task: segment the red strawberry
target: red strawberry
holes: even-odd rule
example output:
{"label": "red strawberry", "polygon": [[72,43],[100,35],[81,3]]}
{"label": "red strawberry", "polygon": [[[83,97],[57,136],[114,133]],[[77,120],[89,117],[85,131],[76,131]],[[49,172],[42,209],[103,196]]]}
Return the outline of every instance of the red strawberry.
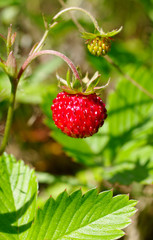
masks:
{"label": "red strawberry", "polygon": [[100,80],[100,75],[97,71],[91,79],[88,78],[88,74],[82,79],[78,79],[73,75],[71,80],[70,71],[67,72],[66,81],[58,76],[57,77],[59,80],[59,85],[63,92],[60,92],[57,96],[53,101],[51,108],[53,115],[53,119],[57,127],[61,129],[62,132],[71,137],[78,138],[83,138],[91,136],[98,131],[99,127],[103,125],[105,118],[107,117],[105,105],[102,101],[100,97],[95,94],[101,93],[101,89],[106,86],[101,86],[97,87],[97,85]]}
{"label": "red strawberry", "polygon": [[52,104],[51,109],[53,113],[53,119],[57,127],[60,128],[62,132],[71,137],[78,138],[83,138],[91,136],[98,131],[99,127],[103,126],[104,120],[107,117],[105,105],[102,101],[100,97],[99,97],[95,94],[84,95],[82,94],[71,94],[64,92],[60,92],[57,96],[53,101],[53,106]]}

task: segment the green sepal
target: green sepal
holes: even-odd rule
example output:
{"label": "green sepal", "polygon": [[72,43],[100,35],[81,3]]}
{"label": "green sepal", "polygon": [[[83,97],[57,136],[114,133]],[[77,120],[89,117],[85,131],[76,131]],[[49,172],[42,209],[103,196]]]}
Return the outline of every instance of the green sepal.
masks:
{"label": "green sepal", "polygon": [[68,86],[71,88],[71,78],[70,69],[68,69],[66,76],[66,81]]}
{"label": "green sepal", "polygon": [[99,83],[101,75],[100,75],[98,71],[93,75],[94,76],[90,79],[92,80],[89,80],[88,84],[87,82],[87,87],[92,86],[93,88],[96,87],[97,84]]}
{"label": "green sepal", "polygon": [[70,94],[75,94],[80,92],[78,90],[78,92],[75,90],[69,88],[69,87],[62,85],[64,86],[60,86],[61,89],[66,92]]}
{"label": "green sepal", "polygon": [[100,32],[99,34],[95,33],[97,34],[86,32],[82,32],[82,36],[81,37],[85,39],[90,39],[90,40],[94,39],[98,36],[100,36]]}
{"label": "green sepal", "polygon": [[102,90],[108,86],[110,82],[110,77],[105,85],[96,87],[95,85],[94,90],[98,96],[99,93],[100,95],[102,91]]}
{"label": "green sepal", "polygon": [[62,86],[68,87],[67,82],[66,80],[62,78],[56,73],[56,76],[58,80],[58,87],[60,88],[64,87]]}
{"label": "green sepal", "polygon": [[96,31],[95,33],[83,32],[82,33],[82,38],[86,39],[89,40],[87,39],[91,40],[96,38],[97,37],[112,37],[119,33],[123,28],[122,25],[119,29],[111,30],[113,31],[109,32],[106,33],[101,30],[101,32],[100,32],[96,30]]}
{"label": "green sepal", "polygon": [[94,88],[96,87],[100,80],[101,75],[97,72],[96,72],[92,78],[90,79],[92,80],[89,80],[86,86],[87,86],[86,91],[87,92],[93,91],[94,93]]}
{"label": "green sepal", "polygon": [[79,79],[75,79],[72,83],[72,89],[73,89],[77,92],[78,92],[82,91],[82,87],[80,82]]}
{"label": "green sepal", "polygon": [[79,94],[87,95],[96,93],[100,94],[103,88],[104,88],[109,85],[109,80],[106,85],[102,86],[97,86],[98,82],[99,83],[101,76],[98,72],[98,71],[95,73],[91,79],[89,79],[88,74],[87,72],[85,76],[85,77],[80,80],[75,78],[75,76],[74,75],[70,76],[70,74],[69,69],[66,76],[66,80],[62,78],[57,74],[56,75],[56,76],[59,81],[59,82],[58,86],[64,91],[70,94],[76,94],[81,93]]}
{"label": "green sepal", "polygon": [[118,29],[112,30],[111,32],[105,33],[103,33],[102,32],[101,37],[112,37],[119,33],[119,31],[120,33],[123,28],[123,26],[122,26]]}

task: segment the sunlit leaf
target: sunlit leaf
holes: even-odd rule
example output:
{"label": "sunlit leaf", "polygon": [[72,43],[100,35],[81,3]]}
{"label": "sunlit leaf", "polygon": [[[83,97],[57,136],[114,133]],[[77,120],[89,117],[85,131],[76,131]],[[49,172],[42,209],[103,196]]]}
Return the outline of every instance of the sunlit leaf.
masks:
{"label": "sunlit leaf", "polygon": [[11,155],[3,154],[0,158],[0,239],[3,240],[9,239],[14,240],[20,240],[27,239],[28,232],[32,224],[34,217],[36,205],[37,188],[37,184],[36,177],[34,173],[34,170],[30,170],[29,167],[24,165],[23,161],[19,161],[17,162],[15,158]]}
{"label": "sunlit leaf", "polygon": [[103,192],[97,195],[97,190],[91,190],[82,196],[81,190],[76,191],[69,196],[66,191],[60,194],[56,200],[49,198],[45,205],[43,209],[38,209],[35,222],[34,222],[30,238],[32,240],[42,240],[49,239],[47,240],[64,239],[95,239],[110,240],[117,239],[124,235],[122,229],[129,225],[130,221],[129,217],[131,217],[135,212],[135,207],[136,201],[132,200],[131,201],[127,195],[119,195],[112,198],[112,191]]}

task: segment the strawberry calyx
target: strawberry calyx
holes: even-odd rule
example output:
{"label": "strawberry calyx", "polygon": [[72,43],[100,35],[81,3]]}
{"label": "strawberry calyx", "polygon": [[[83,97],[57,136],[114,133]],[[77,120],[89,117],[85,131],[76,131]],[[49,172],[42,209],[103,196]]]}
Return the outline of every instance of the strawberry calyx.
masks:
{"label": "strawberry calyx", "polygon": [[106,33],[101,29],[100,31],[96,30],[95,33],[83,32],[82,33],[82,38],[86,39],[87,40],[91,40],[97,38],[95,37],[110,38],[114,36],[120,32],[121,32],[122,28],[123,29],[122,25],[119,29],[115,29],[111,31]]}
{"label": "strawberry calyx", "polygon": [[81,80],[77,79],[73,74],[71,78],[70,70],[68,69],[66,76],[66,80],[62,78],[57,74],[56,75],[56,76],[59,81],[59,82],[58,86],[64,91],[70,94],[80,94],[87,95],[96,93],[97,95],[100,94],[101,94],[102,89],[109,85],[110,78],[108,81],[105,86],[97,86],[100,81],[101,77],[101,73],[100,75],[98,71],[93,75],[94,76],[90,79],[89,80],[88,73],[86,73],[85,77],[81,77],[83,76],[79,73],[80,77]]}

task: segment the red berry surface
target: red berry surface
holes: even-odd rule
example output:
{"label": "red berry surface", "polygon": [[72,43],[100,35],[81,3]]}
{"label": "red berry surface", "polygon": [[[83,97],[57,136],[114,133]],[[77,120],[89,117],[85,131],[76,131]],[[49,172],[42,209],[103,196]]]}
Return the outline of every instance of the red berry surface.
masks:
{"label": "red berry surface", "polygon": [[95,94],[86,95],[80,94],[71,94],[64,92],[60,92],[57,96],[53,101],[53,106],[52,104],[51,108],[53,115],[53,119],[57,127],[61,129],[62,132],[71,137],[76,138],[83,138],[91,136],[98,131],[99,127],[103,126],[104,120],[107,117],[105,105],[102,101],[100,97],[99,97]]}

